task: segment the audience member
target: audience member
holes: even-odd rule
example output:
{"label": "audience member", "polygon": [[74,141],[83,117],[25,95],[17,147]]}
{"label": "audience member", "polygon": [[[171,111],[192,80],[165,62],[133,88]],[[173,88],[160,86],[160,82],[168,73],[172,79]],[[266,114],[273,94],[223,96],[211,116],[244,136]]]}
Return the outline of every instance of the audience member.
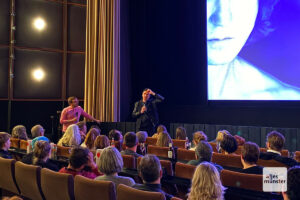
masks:
{"label": "audience member", "polygon": [[117,188],[118,184],[123,184],[128,186],[132,186],[136,183],[135,182],[132,178],[120,176],[118,176],[118,173],[122,171],[123,165],[123,160],[121,155],[119,151],[114,147],[108,147],[104,149],[103,150],[99,159],[99,162],[97,163],[99,171],[105,174],[94,179],[96,180],[107,181],[111,181],[115,183]]}
{"label": "audience member", "polygon": [[96,130],[100,133],[98,134],[101,134],[101,130],[99,126],[97,125],[93,125],[89,128],[92,129],[93,128],[98,129]]}
{"label": "audience member", "polygon": [[[202,163],[203,162],[210,162],[211,164],[212,155],[213,153],[211,145],[208,142],[204,141],[200,141],[197,146],[195,150],[195,154],[196,160],[192,160],[187,163],[187,164],[196,166]],[[219,171],[221,171],[223,169],[220,165],[212,163],[218,170]]]}
{"label": "audience member", "polygon": [[96,137],[94,145],[95,149],[103,149],[109,146],[110,146],[108,137],[104,135],[101,135]]}
{"label": "audience member", "polygon": [[266,141],[267,152],[261,152],[259,158],[265,160],[271,160],[273,159],[290,167],[292,167],[299,164],[294,159],[286,157],[281,156],[281,150],[282,150],[284,146],[285,140],[284,136],[280,133],[276,131],[271,131],[267,136],[267,143]]}
{"label": "audience member", "polygon": [[190,148],[190,150],[195,151],[195,150],[197,146],[200,141],[207,141],[207,137],[205,133],[202,131],[198,131],[194,133],[193,136],[193,142],[192,140],[194,147]]}
{"label": "audience member", "polygon": [[188,196],[188,200],[222,200],[224,199],[223,195],[226,188],[224,187],[223,186],[221,182],[219,173],[215,167],[215,166],[210,163],[206,162],[204,162],[197,166],[197,167],[193,176],[192,183],[189,195]]}
{"label": "audience member", "polygon": [[238,135],[234,135],[235,140],[236,139],[238,147],[239,146],[240,146],[244,145],[245,141],[246,140],[242,137]]}
{"label": "audience member", "polygon": [[32,139],[33,139],[40,136],[44,136],[44,132],[45,132],[44,128],[40,125],[39,124],[34,126],[33,126],[31,130]]}
{"label": "audience member", "polygon": [[214,140],[210,142],[216,143],[216,147],[218,152],[221,153],[222,149],[221,151],[220,143],[223,139],[223,136],[226,135],[230,135],[230,133],[226,130],[219,130],[217,134],[217,136],[215,140]]}
{"label": "audience member", "polygon": [[74,178],[76,175],[80,175],[91,179],[95,179],[97,177],[101,175],[98,170],[93,158],[93,154],[86,148],[78,147],[76,147],[72,149],[71,154],[69,160],[69,165],[59,170],[60,173],[64,173],[71,174]]}
{"label": "audience member", "polygon": [[139,190],[154,192],[159,192],[165,195],[166,199],[166,200],[170,200],[172,197],[172,195],[165,193],[161,188],[161,180],[163,172],[162,171],[161,165],[159,160],[155,155],[151,155],[147,154],[142,158],[138,167],[138,172],[143,181],[143,184],[137,184],[132,187]]}
{"label": "audience member", "polygon": [[31,145],[32,145],[32,149],[34,149],[35,145],[35,143],[39,141],[43,141],[50,142],[48,138],[44,136],[40,136],[36,137],[32,140]]}
{"label": "audience member", "polygon": [[159,134],[163,132],[167,132],[167,128],[163,125],[159,125],[157,128],[157,133],[156,133],[151,137],[156,138],[158,138]]}
{"label": "audience member", "polygon": [[81,137],[81,141],[84,141],[87,133],[87,127],[85,122],[84,121],[80,121],[77,123],[76,124],[79,128],[80,133]]}
{"label": "audience member", "polygon": [[10,135],[8,133],[4,132],[0,132],[0,157],[8,159],[12,159],[12,155],[8,152],[8,150],[10,147],[11,142],[10,141]]}
{"label": "audience member", "polygon": [[28,138],[25,126],[21,125],[19,125],[15,126],[12,130],[12,138],[16,138],[22,140],[28,140]]}
{"label": "audience member", "polygon": [[49,139],[43,136],[40,136],[35,138],[32,140],[32,144],[31,142],[33,152],[31,152],[23,156],[23,159],[22,157],[21,162],[25,163],[26,164],[32,164],[34,155],[34,150],[36,146],[35,144],[40,141],[50,142],[49,141]]}
{"label": "audience member", "polygon": [[177,127],[176,130],[176,139],[179,140],[186,140],[187,137],[186,130],[184,127]]}
{"label": "audience member", "polygon": [[263,174],[263,169],[261,166],[257,166],[256,164],[259,158],[260,151],[258,145],[254,143],[250,142],[246,142],[243,146],[242,151],[241,160],[243,167],[242,173],[255,174]]}
{"label": "audience member", "polygon": [[73,125],[68,126],[65,133],[64,134],[57,144],[57,145],[62,146],[69,147],[76,146],[80,145],[81,141],[81,138],[78,126],[75,124],[71,124]]}
{"label": "audience member", "polygon": [[237,149],[238,148],[236,139],[231,135],[225,135],[224,134],[223,139],[220,143],[220,147],[223,153],[224,152],[226,154],[230,154],[234,153]]}
{"label": "audience member", "polygon": [[172,143],[173,145],[171,137],[169,136],[168,132],[163,132],[161,133],[160,133],[158,138],[157,141],[156,146],[163,147],[169,147],[169,144]]}
{"label": "audience member", "polygon": [[298,166],[297,166],[289,169],[287,175],[287,191],[282,193],[284,200],[299,200],[300,198],[300,167]]}
{"label": "audience member", "polygon": [[135,152],[137,151],[138,139],[135,133],[133,132],[127,132],[124,137],[124,140],[126,148],[125,150],[120,153],[123,155],[131,155],[135,157],[136,158],[143,156]]}
{"label": "audience member", "polygon": [[91,129],[90,129],[86,136],[86,137],[84,141],[81,145],[83,147],[85,147],[89,149],[90,150],[94,150],[94,145],[96,137],[100,135],[100,134],[97,129],[93,128]]}
{"label": "audience member", "polygon": [[122,149],[123,137],[121,132],[119,130],[113,129],[109,132],[109,138],[112,143],[112,140],[114,140],[114,144],[111,144],[111,146],[116,147],[120,152]]}
{"label": "audience member", "polygon": [[148,136],[147,132],[145,131],[140,131],[136,133],[136,135],[138,139],[138,143],[137,150],[136,152],[141,155],[145,155],[146,153],[146,140]]}

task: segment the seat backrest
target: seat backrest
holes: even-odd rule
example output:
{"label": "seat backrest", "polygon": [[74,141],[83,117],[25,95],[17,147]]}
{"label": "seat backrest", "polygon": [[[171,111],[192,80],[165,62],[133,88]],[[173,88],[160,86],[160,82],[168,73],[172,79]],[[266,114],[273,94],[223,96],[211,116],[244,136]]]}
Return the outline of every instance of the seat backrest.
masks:
{"label": "seat backrest", "polygon": [[167,173],[167,175],[172,176],[173,176],[173,173],[172,162],[168,160],[160,160],[161,167],[165,169]]}
{"label": "seat backrest", "polygon": [[172,139],[173,145],[175,147],[183,149],[186,149],[186,140],[184,140]]}
{"label": "seat backrest", "polygon": [[74,200],[74,183],[73,176],[69,174],[56,172],[50,170],[45,168],[44,167],[41,171],[41,187],[44,195],[47,200]]}
{"label": "seat backrest", "polygon": [[288,166],[284,164],[272,159],[273,160],[266,160],[260,159],[257,161],[257,165],[264,167],[287,167],[288,169]]}
{"label": "seat backrest", "polygon": [[37,166],[32,165],[28,165],[18,161],[15,165],[15,175],[17,184],[20,190],[21,195],[31,199],[37,200],[44,199],[44,196],[41,189],[40,178],[41,173],[41,168]]}
{"label": "seat backrest", "polygon": [[57,156],[59,156],[69,158],[71,153],[71,147],[58,146],[57,144]]}
{"label": "seat backrest", "polygon": [[218,152],[217,148],[217,144],[213,142],[209,142],[209,143],[212,147],[213,152]]}
{"label": "seat backrest", "polygon": [[263,175],[250,174],[242,173],[226,170],[222,170],[221,173],[221,180],[223,185],[229,187],[241,188],[244,189],[256,191],[263,191]]}
{"label": "seat backrest", "polygon": [[172,197],[171,200],[183,200],[177,197]]}
{"label": "seat backrest", "polygon": [[16,194],[19,194],[19,190],[15,180],[15,163],[16,161],[12,159],[4,159],[0,157],[0,188],[7,190]]}
{"label": "seat backrest", "polygon": [[117,189],[117,200],[142,200],[165,200],[165,196],[161,193],[157,192],[151,192],[138,190],[124,185],[122,184],[120,184]]}
{"label": "seat backrest", "polygon": [[237,150],[234,152],[235,154],[239,155],[243,154],[242,153],[243,146],[238,146]]}
{"label": "seat backrest", "polygon": [[294,159],[298,162],[300,162],[300,151],[296,151],[294,157]]}
{"label": "seat backrest", "polygon": [[136,160],[134,156],[128,155],[122,155],[124,166],[124,168],[131,169],[136,169]]}
{"label": "seat backrest", "polygon": [[156,145],[157,139],[158,138],[147,137],[146,140],[145,144],[146,143],[148,145]]}
{"label": "seat backrest", "polygon": [[168,157],[168,153],[169,147],[161,147],[149,145],[147,151],[148,154],[153,154],[159,157],[169,158]]}
{"label": "seat backrest", "polygon": [[195,151],[188,150],[184,149],[177,149],[177,160],[185,160],[189,161],[190,160],[194,160],[196,159],[195,155]]}
{"label": "seat backrest", "polygon": [[75,184],[74,183],[75,199],[78,200],[116,200],[116,192],[115,185],[113,182],[109,181],[104,181],[92,180],[82,176],[76,176],[74,180]]}
{"label": "seat backrest", "polygon": [[224,166],[236,168],[243,168],[243,166],[241,162],[241,156],[239,155],[234,155],[230,154],[226,155],[225,154],[217,153],[213,152],[212,161],[212,162],[222,166]]}
{"label": "seat backrest", "polygon": [[178,177],[188,179],[192,179],[193,177],[194,172],[196,168],[197,167],[193,165],[189,165],[177,162],[175,166],[175,176]]}
{"label": "seat backrest", "polygon": [[11,143],[11,147],[14,148],[19,149],[20,147],[20,140],[16,138],[10,138]]}
{"label": "seat backrest", "polygon": [[28,142],[25,140],[20,140],[20,149],[24,150],[28,150],[27,149]]}

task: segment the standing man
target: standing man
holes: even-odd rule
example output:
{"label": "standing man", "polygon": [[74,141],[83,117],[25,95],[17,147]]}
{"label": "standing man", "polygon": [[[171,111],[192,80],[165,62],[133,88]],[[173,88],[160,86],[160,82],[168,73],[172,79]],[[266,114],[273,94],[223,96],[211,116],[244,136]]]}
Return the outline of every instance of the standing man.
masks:
{"label": "standing man", "polygon": [[100,120],[98,120],[94,118],[85,112],[78,104],[78,98],[73,96],[68,98],[68,102],[69,106],[63,109],[62,114],[61,112],[60,122],[63,126],[63,127],[62,131],[65,132],[68,127],[70,125],[78,123],[81,115],[86,118],[95,122],[100,123]]}
{"label": "standing man", "polygon": [[137,119],[136,123],[137,129],[137,131],[147,131],[148,135],[151,136],[154,134],[156,126],[158,125],[159,121],[158,113],[156,104],[162,102],[165,98],[161,96],[160,95],[155,93],[150,89],[147,88],[143,90],[142,95],[142,100],[139,101],[135,103],[135,106],[132,115],[132,117]]}

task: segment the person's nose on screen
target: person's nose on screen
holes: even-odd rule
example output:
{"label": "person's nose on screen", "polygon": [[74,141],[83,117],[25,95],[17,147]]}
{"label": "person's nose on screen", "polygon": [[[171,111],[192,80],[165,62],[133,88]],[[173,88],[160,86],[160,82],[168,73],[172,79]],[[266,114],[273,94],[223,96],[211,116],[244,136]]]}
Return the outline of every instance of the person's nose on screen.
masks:
{"label": "person's nose on screen", "polygon": [[231,1],[232,0],[216,0],[215,3],[213,13],[210,18],[210,22],[216,26],[225,26],[231,23],[232,19]]}

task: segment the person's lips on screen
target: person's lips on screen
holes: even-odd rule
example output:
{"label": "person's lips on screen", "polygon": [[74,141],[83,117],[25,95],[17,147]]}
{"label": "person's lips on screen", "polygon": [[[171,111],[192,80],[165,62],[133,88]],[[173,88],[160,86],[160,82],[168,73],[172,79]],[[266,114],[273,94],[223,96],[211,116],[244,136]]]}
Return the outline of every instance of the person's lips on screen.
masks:
{"label": "person's lips on screen", "polygon": [[214,38],[209,38],[207,39],[207,43],[210,47],[215,48],[224,48],[226,46],[230,45],[233,40],[233,38],[231,37],[223,37],[218,38],[214,37],[216,38],[212,37]]}

